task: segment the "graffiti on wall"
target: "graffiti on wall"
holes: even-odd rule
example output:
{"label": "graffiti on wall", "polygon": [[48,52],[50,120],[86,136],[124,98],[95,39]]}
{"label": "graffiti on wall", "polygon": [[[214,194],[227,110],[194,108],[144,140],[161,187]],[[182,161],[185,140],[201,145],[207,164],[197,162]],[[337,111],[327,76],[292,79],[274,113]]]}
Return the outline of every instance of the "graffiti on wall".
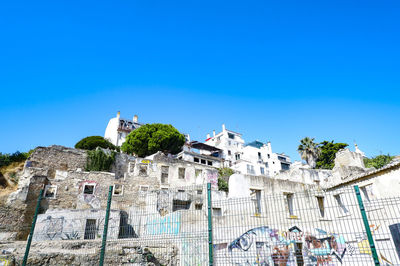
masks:
{"label": "graffiti on wall", "polygon": [[45,226],[45,232],[49,240],[53,240],[56,236],[59,237],[60,237],[63,231],[64,219],[64,217],[56,218],[51,217],[53,216],[47,216],[46,220],[45,221],[46,225]]}
{"label": "graffiti on wall", "polygon": [[312,234],[307,232],[302,232],[298,227],[293,227],[287,231],[280,231],[276,229],[272,229],[266,226],[262,226],[249,230],[234,240],[228,245],[227,250],[231,262],[237,265],[297,265],[302,263],[315,264],[321,265],[335,260],[341,263],[346,253],[347,247],[346,242],[343,236],[336,234],[332,234],[320,229],[316,229],[316,233]]}
{"label": "graffiti on wall", "polygon": [[217,189],[218,187],[218,172],[216,171],[212,171],[208,170],[207,173],[207,182],[212,184],[211,185],[212,189]]}
{"label": "graffiti on wall", "polygon": [[181,218],[180,213],[172,213],[161,217],[157,217],[153,218],[149,217],[147,220],[146,225],[146,233],[150,235],[154,235],[171,234],[176,235],[179,233],[180,229]]}
{"label": "graffiti on wall", "polygon": [[5,258],[0,258],[0,266],[6,266],[11,265],[11,261]]}

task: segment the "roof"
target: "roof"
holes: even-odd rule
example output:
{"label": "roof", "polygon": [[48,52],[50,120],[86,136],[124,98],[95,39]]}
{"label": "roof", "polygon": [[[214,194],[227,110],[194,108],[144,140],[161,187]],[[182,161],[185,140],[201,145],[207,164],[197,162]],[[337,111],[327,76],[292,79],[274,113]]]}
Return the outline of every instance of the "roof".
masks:
{"label": "roof", "polygon": [[211,151],[211,152],[215,152],[216,151],[221,152],[222,150],[213,146],[203,143],[197,141],[193,141],[188,144],[188,145],[193,148],[195,149]]}

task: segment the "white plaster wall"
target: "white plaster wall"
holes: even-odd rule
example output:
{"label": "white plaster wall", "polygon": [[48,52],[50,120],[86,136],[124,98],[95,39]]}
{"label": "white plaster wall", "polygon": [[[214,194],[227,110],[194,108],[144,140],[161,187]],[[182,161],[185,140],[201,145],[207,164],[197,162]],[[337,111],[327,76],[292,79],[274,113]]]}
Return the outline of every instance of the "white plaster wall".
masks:
{"label": "white plaster wall", "polygon": [[110,119],[108,124],[106,128],[104,138],[108,140],[115,145],[120,146],[121,146],[123,142],[119,141],[118,136],[119,117],[115,117],[111,119]]}

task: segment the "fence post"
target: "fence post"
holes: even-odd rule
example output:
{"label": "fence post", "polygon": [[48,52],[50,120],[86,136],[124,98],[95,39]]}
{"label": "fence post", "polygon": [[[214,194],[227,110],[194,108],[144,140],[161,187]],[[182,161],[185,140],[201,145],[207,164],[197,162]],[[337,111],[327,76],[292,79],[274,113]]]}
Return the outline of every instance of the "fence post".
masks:
{"label": "fence post", "polygon": [[38,213],[39,211],[41,199],[42,199],[43,189],[41,189],[39,193],[39,195],[35,211],[28,239],[24,256],[22,266],[26,266],[27,261],[29,253],[33,235],[37,218]]}
{"label": "fence post", "polygon": [[364,225],[368,239],[369,244],[371,249],[372,254],[375,265],[380,265],[380,264],[376,249],[372,235],[367,217],[362,199],[359,188],[356,184],[354,187],[358,202]]}
{"label": "fence post", "polygon": [[104,262],[105,251],[107,238],[108,227],[109,217],[111,202],[112,198],[113,186],[109,186],[108,198],[107,203],[106,215],[105,218],[104,227],[102,240],[101,251],[100,257],[99,266],[103,266]]}
{"label": "fence post", "polygon": [[213,248],[212,229],[212,208],[211,189],[211,183],[207,183],[207,192],[208,210],[208,234],[209,252],[209,266],[213,266]]}

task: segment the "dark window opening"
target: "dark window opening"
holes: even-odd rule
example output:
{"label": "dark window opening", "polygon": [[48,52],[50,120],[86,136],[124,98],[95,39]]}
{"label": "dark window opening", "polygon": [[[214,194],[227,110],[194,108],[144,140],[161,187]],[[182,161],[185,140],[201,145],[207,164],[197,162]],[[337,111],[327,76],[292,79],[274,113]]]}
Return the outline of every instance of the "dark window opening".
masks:
{"label": "dark window opening", "polygon": [[195,204],[195,210],[202,210],[202,205],[204,204]]}
{"label": "dark window opening", "polygon": [[86,222],[85,230],[84,235],[84,239],[95,239],[96,231],[96,220],[94,219],[87,219]]}
{"label": "dark window opening", "polygon": [[198,160],[200,159],[195,157],[194,159],[194,163],[195,162],[199,163],[200,160]]}
{"label": "dark window opening", "polygon": [[211,161],[207,161],[207,165],[212,166],[212,162]]}
{"label": "dark window opening", "polygon": [[173,211],[183,210],[187,210],[190,209],[191,202],[189,201],[190,202],[185,201],[173,200]]}
{"label": "dark window opening", "polygon": [[206,160],[202,159],[201,160],[201,164],[206,164]]}
{"label": "dark window opening", "polygon": [[85,185],[84,188],[84,194],[89,195],[95,194],[94,193],[94,187],[96,186],[92,185]]}

